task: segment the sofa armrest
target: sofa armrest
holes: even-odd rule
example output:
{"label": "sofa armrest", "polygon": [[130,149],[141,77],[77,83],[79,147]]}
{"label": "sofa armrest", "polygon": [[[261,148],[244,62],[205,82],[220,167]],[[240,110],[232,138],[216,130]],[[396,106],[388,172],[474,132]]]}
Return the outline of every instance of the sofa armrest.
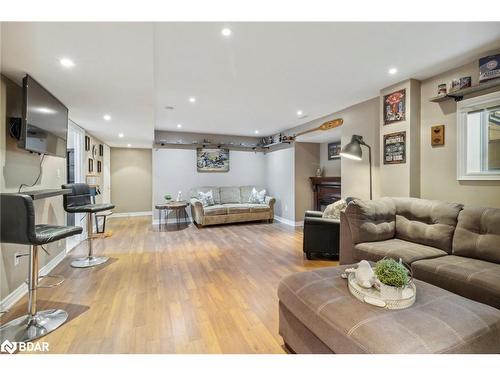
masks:
{"label": "sofa armrest", "polygon": [[335,226],[339,226],[340,224],[340,219],[336,219],[317,217],[307,217],[307,215],[304,219],[304,226],[309,225],[320,225]]}
{"label": "sofa armrest", "polygon": [[305,212],[305,217],[314,217],[321,218],[323,217],[323,213],[321,211],[317,211],[307,210]]}
{"label": "sofa armrest", "polygon": [[273,208],[275,204],[276,200],[275,198],[270,196],[266,196],[265,199],[265,205],[266,203],[269,207]]}
{"label": "sofa armrest", "polygon": [[197,224],[203,225],[203,220],[204,216],[203,205],[201,201],[195,198],[191,198],[190,201],[191,210],[192,218]]}
{"label": "sofa armrest", "polygon": [[355,199],[346,206],[345,213],[345,218],[348,221],[353,243],[356,244],[364,242],[370,242],[386,240],[395,237],[396,208],[394,200],[390,198],[381,198],[376,200],[364,201],[359,199]]}

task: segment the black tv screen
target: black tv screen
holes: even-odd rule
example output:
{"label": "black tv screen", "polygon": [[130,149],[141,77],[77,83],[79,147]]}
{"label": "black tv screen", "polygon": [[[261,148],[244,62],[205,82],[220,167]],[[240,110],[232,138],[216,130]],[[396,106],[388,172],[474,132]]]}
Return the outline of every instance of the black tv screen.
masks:
{"label": "black tv screen", "polygon": [[67,150],[68,109],[61,102],[42,86],[28,75],[23,80],[23,116],[21,142],[24,149],[37,153],[51,155],[65,158]]}

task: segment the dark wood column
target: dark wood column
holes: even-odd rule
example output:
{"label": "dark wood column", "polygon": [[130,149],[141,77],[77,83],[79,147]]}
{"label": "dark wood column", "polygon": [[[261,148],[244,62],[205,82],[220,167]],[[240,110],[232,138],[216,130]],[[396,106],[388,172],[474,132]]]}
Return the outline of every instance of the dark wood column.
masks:
{"label": "dark wood column", "polygon": [[341,199],[341,177],[310,177],[312,187],[314,194],[314,198],[315,210],[321,211],[321,206],[325,206],[329,204],[333,203]]}

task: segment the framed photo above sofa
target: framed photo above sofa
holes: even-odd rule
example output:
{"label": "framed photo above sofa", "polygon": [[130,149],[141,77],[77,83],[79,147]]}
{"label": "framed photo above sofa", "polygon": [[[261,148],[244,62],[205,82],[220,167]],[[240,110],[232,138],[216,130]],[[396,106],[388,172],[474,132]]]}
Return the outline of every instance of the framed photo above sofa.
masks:
{"label": "framed photo above sofa", "polygon": [[197,171],[202,173],[207,172],[229,172],[229,149],[222,149],[197,148]]}

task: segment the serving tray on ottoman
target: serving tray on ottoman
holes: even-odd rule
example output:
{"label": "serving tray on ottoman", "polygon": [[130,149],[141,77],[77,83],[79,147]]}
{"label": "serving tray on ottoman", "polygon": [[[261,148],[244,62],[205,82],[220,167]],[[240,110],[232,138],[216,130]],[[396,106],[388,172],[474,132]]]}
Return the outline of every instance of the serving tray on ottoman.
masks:
{"label": "serving tray on ottoman", "polygon": [[401,353],[407,354],[418,353],[500,353],[500,310],[493,307],[470,300],[419,280],[414,280],[418,292],[415,303],[410,308],[399,310],[389,310],[367,304],[357,299],[349,292],[346,280],[341,278],[343,271],[351,266],[339,266],[292,274],[286,277],[281,281],[278,288],[279,306],[279,331],[286,345],[295,353]]}

